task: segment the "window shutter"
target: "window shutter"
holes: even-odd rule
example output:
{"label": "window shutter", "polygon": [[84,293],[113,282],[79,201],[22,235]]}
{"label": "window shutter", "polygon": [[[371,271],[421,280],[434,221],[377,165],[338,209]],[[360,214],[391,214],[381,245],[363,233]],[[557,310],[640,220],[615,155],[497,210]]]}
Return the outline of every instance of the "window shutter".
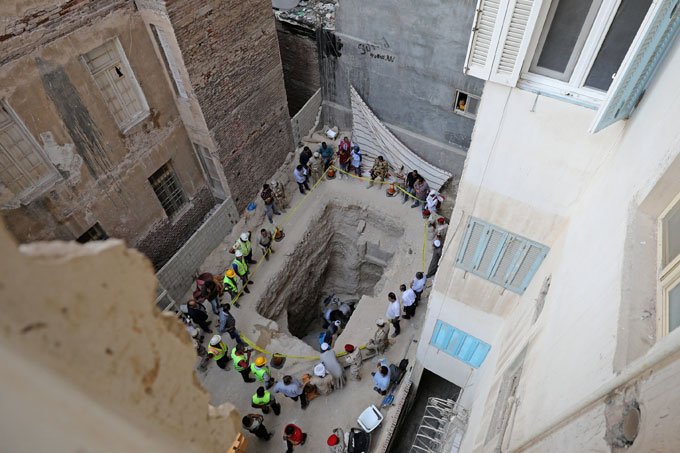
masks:
{"label": "window shutter", "polygon": [[497,261],[494,269],[491,274],[490,280],[502,286],[505,286],[509,276],[518,259],[523,247],[523,242],[514,236],[510,236],[505,243],[499,259]]}
{"label": "window shutter", "polygon": [[657,0],[650,9],[617,74],[608,92],[607,98],[599,109],[594,122],[591,128],[591,132],[595,133],[620,120],[628,118],[632,113],[648,86],[655,71],[669,47],[674,41],[680,27],[680,12],[678,6],[680,0]]}
{"label": "window shutter", "polygon": [[503,15],[505,10],[501,10],[501,6],[505,4],[507,0],[478,0],[477,6],[473,23],[472,33],[469,42],[465,66],[464,70],[465,74],[483,79],[488,80],[491,73],[491,66],[493,62],[493,57],[495,53],[502,22]]}
{"label": "window shutter", "polygon": [[492,268],[503,248],[504,243],[508,236],[506,232],[491,228],[488,228],[485,235],[487,239],[479,264],[476,268],[479,272],[487,277],[491,274]]}
{"label": "window shutter", "polygon": [[470,365],[475,368],[479,368],[485,359],[488,354],[490,350],[490,345],[483,342],[479,341],[476,348],[472,354],[469,360]]}
{"label": "window shutter", "polygon": [[477,261],[478,249],[486,229],[486,225],[476,220],[470,220],[468,224],[466,234],[458,256],[457,261],[460,267],[466,270],[473,270]]}
{"label": "window shutter", "polygon": [[437,348],[441,350],[446,350],[451,338],[453,331],[452,327],[442,321],[438,320],[435,327],[430,343]]}
{"label": "window shutter", "polygon": [[520,262],[513,276],[508,280],[508,289],[521,294],[525,290],[534,274],[542,262],[546,254],[544,249],[530,243],[527,248],[525,253]]}
{"label": "window shutter", "polygon": [[465,74],[514,87],[517,82],[534,26],[543,0],[479,0],[466,59]]}

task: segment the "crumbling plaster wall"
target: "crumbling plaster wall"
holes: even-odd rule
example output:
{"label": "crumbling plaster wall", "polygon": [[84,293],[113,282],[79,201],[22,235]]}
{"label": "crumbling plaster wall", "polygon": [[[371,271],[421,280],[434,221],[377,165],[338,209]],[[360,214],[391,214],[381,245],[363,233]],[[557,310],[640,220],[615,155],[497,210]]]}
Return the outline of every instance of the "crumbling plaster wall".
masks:
{"label": "crumbling plaster wall", "polygon": [[203,111],[210,131],[218,147],[219,156],[236,206],[240,212],[283,163],[287,155],[293,148],[292,134],[273,14],[270,0],[250,0],[246,1],[228,0],[169,0],[166,5],[191,82]]}
{"label": "crumbling plaster wall", "polygon": [[[131,2],[68,3],[71,7],[53,13],[59,16],[17,35],[6,37],[0,50],[4,63],[0,70],[0,96],[6,100],[57,167],[62,177],[50,190],[28,204],[4,212],[8,225],[19,241],[26,242],[42,239],[74,239],[98,221],[109,236],[121,238],[146,253],[159,268],[196,229],[215,202],[208,188],[174,101],[174,94],[146,27]],[[150,107],[150,115],[124,134],[118,128],[80,56],[117,36]],[[167,217],[147,179],[170,159],[188,200],[187,206],[172,218]],[[8,11],[8,13],[33,17],[37,9]]]}
{"label": "crumbling plaster wall", "polygon": [[[174,317],[162,316],[154,306],[156,283],[150,263],[141,254],[126,248],[119,239],[83,245],[56,242],[27,244],[19,249],[0,221],[0,299],[6,302],[0,322],[0,375],[3,403],[0,407],[0,432],[4,450],[16,452],[45,451],[96,451],[104,448],[113,451],[171,451],[224,452],[231,444],[240,428],[239,415],[230,403],[210,409],[208,395],[198,383],[194,374],[196,356],[186,330]],[[41,284],[35,285],[37,275]]]}
{"label": "crumbling plaster wall", "polygon": [[336,13],[336,30],[320,35],[322,91],[324,100],[323,123],[337,125],[341,128],[351,128],[349,84],[354,86],[367,104],[395,135],[421,157],[434,165],[460,176],[475,120],[453,113],[454,93],[458,89],[480,96],[485,82],[462,74],[475,8],[475,0],[444,1],[440,0],[429,0],[425,2],[378,0],[368,2],[359,0],[341,0]]}

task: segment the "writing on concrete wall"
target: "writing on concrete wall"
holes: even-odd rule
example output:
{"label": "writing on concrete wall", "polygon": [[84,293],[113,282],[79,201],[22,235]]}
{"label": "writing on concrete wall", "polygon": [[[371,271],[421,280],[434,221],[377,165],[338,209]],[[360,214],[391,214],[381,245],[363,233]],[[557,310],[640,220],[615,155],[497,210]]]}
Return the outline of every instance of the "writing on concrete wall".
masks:
{"label": "writing on concrete wall", "polygon": [[388,43],[383,36],[383,45],[381,46],[367,42],[363,42],[358,44],[358,48],[361,55],[367,55],[372,58],[378,59],[389,62],[394,62],[396,57],[388,54],[382,50],[390,48],[389,43]]}

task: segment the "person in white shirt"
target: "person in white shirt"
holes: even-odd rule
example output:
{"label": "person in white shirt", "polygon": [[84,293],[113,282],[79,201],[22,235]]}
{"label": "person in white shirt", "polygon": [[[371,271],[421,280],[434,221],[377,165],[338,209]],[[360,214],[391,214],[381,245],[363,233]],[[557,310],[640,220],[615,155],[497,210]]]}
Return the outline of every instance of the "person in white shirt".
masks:
{"label": "person in white shirt", "polygon": [[389,304],[387,309],[386,316],[394,327],[395,331],[392,335],[392,338],[398,336],[400,332],[400,324],[399,324],[401,313],[401,308],[400,303],[394,293],[390,292],[388,295]]}
{"label": "person in white shirt", "polygon": [[300,193],[305,195],[305,189],[310,191],[310,189],[307,183],[307,172],[305,168],[301,165],[297,165],[294,171],[294,178],[299,187]]}
{"label": "person in white shirt", "polygon": [[416,304],[416,295],[412,288],[407,288],[405,284],[400,284],[400,290],[402,293],[402,301],[404,308],[404,319],[409,319],[413,316],[415,316]]}
{"label": "person in white shirt", "polygon": [[417,272],[411,284],[411,288],[415,292],[416,296],[416,300],[415,305],[417,307],[426,284],[427,279],[422,272]]}

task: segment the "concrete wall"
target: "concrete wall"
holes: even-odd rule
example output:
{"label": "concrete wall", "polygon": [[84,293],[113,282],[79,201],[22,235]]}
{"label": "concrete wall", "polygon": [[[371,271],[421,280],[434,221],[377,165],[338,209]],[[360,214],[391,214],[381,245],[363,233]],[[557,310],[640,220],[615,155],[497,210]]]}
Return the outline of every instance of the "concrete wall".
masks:
{"label": "concrete wall", "polygon": [[113,451],[224,452],[230,447],[240,429],[240,416],[230,403],[210,408],[208,395],[193,376],[196,355],[186,330],[174,316],[162,317],[153,305],[155,284],[151,263],[139,253],[127,248],[118,240],[82,245],[71,243],[34,243],[18,248],[0,221],[0,297],[3,301],[20,300],[24,303],[6,304],[0,324],[0,381],[1,385],[0,428],[4,451],[19,452],[52,451]]}
{"label": "concrete wall", "polygon": [[282,62],[285,86],[290,116],[293,117],[316,92],[320,87],[319,65],[316,36],[316,31],[297,24],[276,20],[277,34]]}
{"label": "concrete wall", "polygon": [[[3,3],[0,15],[12,19],[12,33],[4,35],[0,52],[0,97],[6,100],[59,171],[60,177],[51,189],[24,206],[13,205],[3,213],[11,230],[21,242],[43,239],[75,239],[98,221],[109,236],[121,238],[148,255],[157,266],[162,265],[196,229],[215,201],[207,185],[182,119],[165,69],[147,27],[131,2],[69,2],[59,6],[35,1],[18,6],[15,2]],[[114,37],[118,37],[150,108],[150,115],[124,133],[118,128],[88,70],[79,57]],[[180,212],[168,218],[146,179],[170,159],[188,202]]]}
{"label": "concrete wall", "polygon": [[[436,302],[430,307],[418,350],[424,366],[474,391],[464,397],[472,412],[463,451],[493,451],[499,439],[486,440],[504,372],[526,346],[527,350],[517,394],[519,400],[503,448],[517,448],[564,415],[574,402],[587,397],[636,359],[659,347],[655,326],[657,278],[656,221],[662,211],[680,191],[680,133],[672,120],[680,113],[675,75],[680,64],[680,49],[677,45],[670,51],[643,99],[630,120],[616,124],[595,135],[587,132],[596,112],[565,102],[490,83],[486,85],[439,272],[430,298]],[[520,296],[453,266],[470,215],[549,246],[550,251],[524,294]],[[489,342],[493,347],[483,366],[464,382],[468,370],[460,362],[434,350],[428,344],[437,317]],[[574,449],[600,451],[610,447],[618,435],[616,418],[607,408],[593,407],[588,421],[569,424],[571,436],[560,430],[534,451],[543,451],[567,438]],[[663,440],[677,438],[674,428],[680,419],[677,409],[656,412],[653,408],[667,407],[661,394],[649,391],[642,407],[641,435],[634,446],[638,451],[663,451]],[[534,323],[543,280],[552,276],[543,311]],[[670,394],[677,391],[671,382],[654,377],[658,371],[650,370],[648,375]],[[603,440],[609,431],[609,445]]]}
{"label": "concrete wall", "polygon": [[318,119],[320,115],[320,109],[322,101],[320,89],[318,90],[297,113],[291,120],[294,142],[297,144],[301,144],[302,138],[310,134],[310,131],[315,128]]}
{"label": "concrete wall", "polygon": [[228,200],[218,206],[205,221],[201,227],[191,236],[170,260],[157,272],[156,276],[162,288],[166,290],[172,299],[183,303],[182,299],[194,281],[193,276],[198,272],[203,270],[198,268],[206,258],[224,239],[231,231],[239,216],[232,203]]}
{"label": "concrete wall", "polygon": [[378,0],[369,2],[352,0],[342,0],[336,12],[336,31],[323,34],[320,46],[322,85],[324,102],[323,123],[336,124],[342,129],[351,127],[350,98],[348,84],[352,84],[374,112],[406,144],[428,162],[460,175],[465,155],[463,151],[469,147],[474,121],[452,112],[456,88],[478,95],[482,93],[483,82],[462,73],[475,6],[473,0],[458,0],[454,1],[430,0],[423,2]]}
{"label": "concrete wall", "polygon": [[293,142],[274,19],[270,0],[210,0],[166,1],[167,9],[190,80],[202,109],[211,135],[215,141],[220,162],[226,175],[233,199],[239,211],[243,210],[250,200],[256,196],[262,184],[272,176],[294,146]]}

